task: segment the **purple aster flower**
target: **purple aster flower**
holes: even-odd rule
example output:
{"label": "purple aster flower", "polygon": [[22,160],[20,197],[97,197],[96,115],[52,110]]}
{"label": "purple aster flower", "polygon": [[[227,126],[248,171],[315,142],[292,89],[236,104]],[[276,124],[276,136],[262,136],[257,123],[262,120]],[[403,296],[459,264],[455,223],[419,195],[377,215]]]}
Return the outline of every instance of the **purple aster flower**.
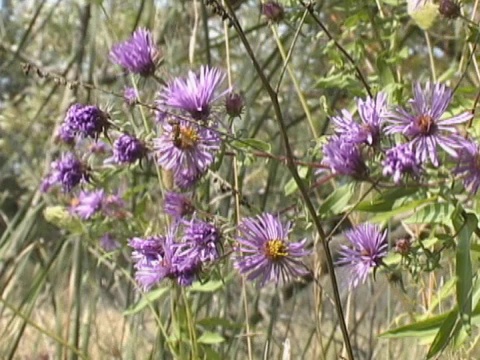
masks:
{"label": "purple aster flower", "polygon": [[69,192],[82,181],[89,182],[89,175],[87,166],[80,161],[73,153],[68,152],[68,153],[63,154],[61,158],[52,162],[50,172],[44,180],[41,186],[41,191],[48,191],[49,188],[54,185],[62,185],[64,192]]}
{"label": "purple aster flower", "polygon": [[410,144],[403,144],[395,147],[386,151],[386,158],[383,163],[384,168],[383,173],[384,176],[392,176],[395,183],[400,183],[403,176],[408,175],[418,176],[421,171],[421,164],[412,150]]}
{"label": "purple aster flower", "polygon": [[110,52],[110,59],[114,62],[130,72],[139,74],[143,76],[153,75],[155,71],[157,61],[161,55],[153,40],[153,35],[149,30],[141,28],[135,31],[129,39],[113,46]]}
{"label": "purple aster flower", "polygon": [[238,228],[240,234],[237,240],[239,244],[239,251],[244,254],[235,258],[235,267],[250,280],[258,279],[261,286],[270,281],[274,281],[276,283],[288,281],[290,277],[302,276],[308,274],[307,269],[300,259],[308,254],[305,248],[305,239],[299,242],[294,243],[288,242],[288,233],[290,229],[290,224],[283,225],[279,218],[268,213],[265,213],[256,217],[243,219]]}
{"label": "purple aster flower", "polygon": [[388,115],[391,125],[387,127],[386,132],[391,134],[396,133],[402,133],[411,140],[412,148],[415,152],[418,160],[423,163],[429,159],[434,166],[438,166],[439,162],[437,148],[440,147],[445,151],[452,156],[457,156],[456,149],[462,146],[463,140],[454,125],[466,122],[473,117],[470,112],[464,112],[456,116],[445,119],[441,119],[452,99],[453,94],[451,89],[441,84],[426,83],[424,90],[418,82],[414,88],[414,97],[410,102],[412,112],[410,112],[400,107]]}
{"label": "purple aster flower", "polygon": [[159,106],[161,107],[163,103],[167,105],[187,112],[196,120],[205,120],[209,117],[211,110],[211,105],[216,99],[224,94],[223,93],[215,97],[215,90],[221,85],[226,75],[220,70],[216,68],[211,68],[207,66],[202,66],[198,74],[191,71],[189,71],[187,78],[177,78],[170,82],[166,88],[160,94]]}
{"label": "purple aster flower", "polygon": [[138,94],[135,88],[131,87],[126,87],[124,90],[124,94],[123,96],[125,101],[127,105],[132,106],[136,104],[138,100]]}
{"label": "purple aster flower", "polygon": [[56,136],[56,138],[68,145],[73,145],[75,141],[75,130],[71,128],[70,124],[63,123],[58,129]]}
{"label": "purple aster flower", "polygon": [[373,99],[369,97],[366,100],[358,99],[357,104],[359,115],[362,122],[361,124],[355,121],[351,113],[347,110],[342,110],[340,115],[332,117],[332,121],[336,127],[335,132],[341,137],[355,143],[365,143],[369,145],[377,145],[380,139],[381,130],[387,110],[387,103],[386,105],[387,95],[381,92]]}
{"label": "purple aster flower", "polygon": [[172,261],[173,255],[173,250],[171,246],[172,239],[161,236],[153,236],[145,239],[139,238],[131,238],[128,245],[133,248],[132,259],[135,263],[134,266],[136,270],[135,275],[136,280],[144,291],[148,291],[152,286],[158,283],[165,278],[174,275],[174,265]]}
{"label": "purple aster flower", "polygon": [[137,281],[145,292],[154,285],[166,278],[176,280],[180,285],[185,286],[191,285],[200,270],[198,261],[192,262],[190,258],[186,258],[180,253],[181,245],[174,242],[175,228],[169,231],[167,236],[154,236],[146,239],[138,238],[134,238],[129,241],[129,246],[133,248],[132,259],[135,263],[136,272],[135,277]]}
{"label": "purple aster flower", "polygon": [[70,131],[74,134],[79,134],[84,137],[89,137],[97,139],[100,134],[105,132],[110,125],[108,119],[108,115],[101,110],[97,106],[78,104],[72,104],[67,112],[63,126],[66,131]]}
{"label": "purple aster flower", "polygon": [[465,188],[469,189],[473,194],[477,193],[480,186],[480,148],[478,144],[471,142],[465,142],[463,149],[459,151],[458,164],[453,174],[459,174],[463,176],[463,181]]}
{"label": "purple aster flower", "polygon": [[183,194],[174,192],[166,192],[164,200],[164,212],[172,216],[173,218],[178,219],[182,218],[193,213],[195,209],[191,201],[188,197]]}
{"label": "purple aster flower", "polygon": [[167,171],[172,171],[175,183],[181,188],[187,188],[194,184],[207,170],[214,160],[214,153],[220,148],[220,139],[216,131],[213,129],[201,126],[194,123],[182,120],[176,120],[173,122],[165,122],[163,126],[163,134],[158,138],[153,140],[159,164]]}
{"label": "purple aster flower", "polygon": [[115,250],[120,247],[119,243],[112,234],[109,233],[105,233],[100,239],[100,244],[103,249],[107,252],[110,252]]}
{"label": "purple aster flower", "polygon": [[349,286],[351,289],[366,281],[366,279],[371,269],[374,269],[380,265],[382,260],[387,254],[388,245],[386,239],[386,232],[381,232],[377,226],[366,223],[357,226],[344,234],[352,245],[352,248],[342,245],[340,253],[341,258],[337,262],[338,265],[346,265],[350,267],[351,275]]}
{"label": "purple aster flower", "polygon": [[212,224],[197,219],[193,219],[190,221],[184,221],[183,243],[181,245],[181,255],[184,256],[186,261],[195,264],[201,265],[204,263],[214,261],[220,256],[219,249],[221,235],[219,230]]}
{"label": "purple aster flower", "polygon": [[367,174],[368,170],[363,159],[361,151],[358,145],[346,139],[339,138],[337,135],[330,138],[328,143],[324,145],[323,150],[324,157],[322,164],[329,166],[333,173],[343,175],[348,175],[358,179],[364,178]]}
{"label": "purple aster flower", "polygon": [[104,192],[101,188],[100,190],[90,191],[81,191],[79,197],[72,199],[71,206],[70,210],[72,214],[76,215],[85,220],[91,218],[95,213],[99,212],[102,208],[102,204],[104,200]]}
{"label": "purple aster flower", "polygon": [[120,164],[129,163],[133,163],[143,158],[147,154],[147,149],[143,142],[135,137],[131,135],[127,134],[123,134],[114,142],[113,147],[113,155],[114,161]]}

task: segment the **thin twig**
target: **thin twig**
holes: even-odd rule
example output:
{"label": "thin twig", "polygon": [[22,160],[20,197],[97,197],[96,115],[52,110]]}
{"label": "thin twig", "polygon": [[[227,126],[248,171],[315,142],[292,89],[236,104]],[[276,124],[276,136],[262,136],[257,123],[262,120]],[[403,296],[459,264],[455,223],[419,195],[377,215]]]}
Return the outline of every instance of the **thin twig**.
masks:
{"label": "thin twig", "polygon": [[294,161],[293,152],[291,148],[287,131],[278,98],[278,94],[274,90],[265,75],[257,61],[249,42],[243,32],[243,30],[230,4],[230,0],[225,2],[230,13],[230,19],[244,46],[264,87],[268,93],[274,110],[276,120],[279,126],[285,149],[287,160],[287,166],[290,172],[302,194],[306,206],[312,217],[313,221],[318,233],[324,250],[334,295],[334,301],[339,320],[345,347],[350,360],[354,360],[353,353],[343,312],[340,295],[334,269],[333,258],[326,239],[325,233],[316,212],[316,210],[310,198],[308,190],[299,175]]}
{"label": "thin twig", "polygon": [[300,3],[306,8],[310,15],[319,26],[323,30],[327,36],[334,44],[337,48],[347,59],[351,63],[355,70],[357,76],[364,86],[369,96],[373,97],[372,91],[360,69],[352,57],[343,47],[332,35],[319,18],[314,12],[313,7],[313,3],[306,4],[303,0],[300,0]]}

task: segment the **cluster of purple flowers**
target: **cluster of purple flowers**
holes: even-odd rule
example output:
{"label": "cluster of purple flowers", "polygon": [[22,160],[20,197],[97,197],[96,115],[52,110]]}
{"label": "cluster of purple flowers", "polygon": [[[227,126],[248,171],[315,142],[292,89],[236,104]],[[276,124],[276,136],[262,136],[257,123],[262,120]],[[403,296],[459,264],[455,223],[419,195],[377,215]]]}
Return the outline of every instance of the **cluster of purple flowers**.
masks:
{"label": "cluster of purple flowers", "polygon": [[[349,111],[343,109],[340,114],[332,118],[335,134],[328,140],[323,149],[324,156],[323,163],[329,167],[333,173],[350,176],[357,179],[363,179],[371,172],[366,160],[368,151],[368,159],[375,161],[382,157],[383,175],[392,177],[395,183],[401,183],[405,177],[419,178],[428,161],[435,167],[440,166],[439,149],[443,150],[461,164],[455,172],[466,174],[465,185],[480,182],[472,175],[478,167],[471,160],[475,145],[465,145],[468,143],[455,126],[464,123],[472,118],[471,112],[463,112],[453,117],[442,118],[451,102],[453,95],[452,90],[442,84],[427,83],[424,87],[417,83],[414,87],[414,96],[409,102],[410,108],[398,107],[392,109],[388,107],[386,94],[380,92],[376,97],[357,101],[358,114],[361,121],[357,122]],[[382,139],[395,134],[401,134],[406,142],[395,145],[391,148],[383,148]],[[469,186],[476,191],[479,187]],[[465,147],[470,150],[458,151]],[[389,138],[389,144],[395,139]],[[471,170],[469,175],[466,169]]]}
{"label": "cluster of purple flowers", "polygon": [[[174,219],[173,223],[166,235],[150,237],[144,239],[136,237],[130,240],[129,244],[133,249],[132,259],[135,261],[136,279],[142,289],[147,290],[165,278],[176,280],[179,285],[189,285],[200,275],[206,264],[210,264],[219,259],[221,246],[221,234],[219,230],[213,223],[200,220],[195,213],[195,207],[192,201],[185,193],[167,192],[164,199],[164,211]],[[278,283],[287,281],[291,278],[305,275],[310,273],[301,260],[309,253],[305,248],[305,239],[298,242],[290,242],[288,238],[291,227],[290,223],[282,224],[280,217],[266,213],[253,218],[245,218],[238,227],[238,232],[235,261],[235,267],[250,280],[258,280],[259,285],[263,286],[268,282]]]}
{"label": "cluster of purple flowers", "polygon": [[[364,154],[368,145],[373,165],[382,158],[383,176],[391,177],[396,184],[403,181],[406,176],[416,179],[424,172],[424,167],[431,163],[435,168],[440,165],[440,149],[450,156],[456,164],[453,174],[462,176],[465,187],[475,194],[480,187],[480,149],[479,145],[464,138],[455,126],[471,120],[472,112],[464,112],[452,117],[443,117],[453,98],[452,90],[441,84],[428,83],[423,87],[417,83],[413,90],[413,98],[409,100],[409,108],[399,107],[388,109],[385,95],[379,94],[374,100],[358,101],[358,110],[362,123],[357,123],[350,112],[343,110],[340,115],[332,119],[335,126],[335,133],[324,147],[324,164],[328,165],[332,172],[357,178],[368,172]],[[379,267],[387,253],[386,232],[371,224],[362,224],[346,232],[346,236],[352,247],[342,246],[338,265],[347,265],[350,269],[350,289],[365,282],[368,274]],[[381,138],[397,134],[403,135],[404,142],[395,145],[396,138],[390,137],[388,144],[394,143],[394,147],[383,149]]]}
{"label": "cluster of purple flowers", "polygon": [[145,238],[132,238],[129,242],[129,246],[133,249],[132,258],[135,263],[135,277],[141,288],[145,291],[166,278],[174,280],[180,285],[185,286],[191,285],[193,281],[199,277],[203,268],[208,264],[218,259],[221,253],[221,233],[214,224],[195,219],[182,220],[174,224],[165,236],[153,236]]}

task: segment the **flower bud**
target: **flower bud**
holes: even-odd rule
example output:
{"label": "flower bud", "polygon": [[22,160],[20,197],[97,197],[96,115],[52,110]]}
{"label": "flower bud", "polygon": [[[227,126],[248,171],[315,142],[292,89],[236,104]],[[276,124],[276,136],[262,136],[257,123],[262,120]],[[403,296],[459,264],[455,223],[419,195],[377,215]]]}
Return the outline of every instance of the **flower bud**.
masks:
{"label": "flower bud", "polygon": [[225,107],[227,114],[231,117],[240,117],[242,113],[245,104],[244,102],[244,98],[241,94],[233,92],[231,92],[226,95],[225,103]]}
{"label": "flower bud", "polygon": [[267,1],[266,3],[262,4],[262,6],[261,10],[263,15],[270,21],[276,23],[280,22],[284,17],[284,10],[283,8],[278,2],[274,1]]}
{"label": "flower bud", "polygon": [[459,17],[460,15],[460,7],[458,3],[456,1],[452,0],[441,0],[439,6],[439,13],[448,19],[454,19]]}
{"label": "flower bud", "polygon": [[403,255],[407,255],[410,251],[411,247],[411,243],[409,239],[407,238],[404,238],[397,240],[395,244],[395,251],[400,254]]}

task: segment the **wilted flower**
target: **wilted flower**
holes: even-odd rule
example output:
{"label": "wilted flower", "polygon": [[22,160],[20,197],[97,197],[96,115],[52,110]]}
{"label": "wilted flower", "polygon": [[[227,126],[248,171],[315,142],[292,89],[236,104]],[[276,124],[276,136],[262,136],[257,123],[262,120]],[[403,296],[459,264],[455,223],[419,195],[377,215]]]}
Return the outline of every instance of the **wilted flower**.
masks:
{"label": "wilted flower", "polygon": [[408,175],[418,176],[421,171],[421,164],[416,157],[409,144],[403,144],[395,147],[386,151],[386,158],[383,163],[383,176],[393,176],[394,183],[400,183],[403,176]]}
{"label": "wilted flower", "polygon": [[471,142],[465,142],[463,149],[459,151],[458,164],[455,170],[454,169],[454,174],[458,174],[462,175],[465,188],[469,189],[473,194],[477,193],[480,186],[480,148],[478,144]]}
{"label": "wilted flower", "polygon": [[290,229],[290,224],[282,224],[279,217],[266,213],[253,218],[245,218],[238,227],[240,235],[237,239],[239,245],[238,249],[242,254],[235,258],[235,267],[250,280],[258,279],[261,286],[268,282],[272,281],[276,283],[286,282],[292,277],[302,276],[309,273],[301,259],[309,253],[305,249],[305,240],[294,243],[289,242],[288,237],[288,233]]}
{"label": "wilted flower", "polygon": [[386,256],[388,245],[386,239],[386,232],[381,232],[377,226],[366,223],[357,226],[344,234],[352,245],[352,248],[342,245],[342,249],[340,252],[341,259],[337,261],[337,265],[347,265],[350,269],[351,275],[349,283],[350,288],[357,287],[360,283],[364,283],[370,271],[380,265],[382,260]]}
{"label": "wilted flower", "polygon": [[89,105],[85,105],[77,103],[70,106],[68,110],[63,124],[61,128],[66,134],[70,131],[70,134],[78,134],[84,137],[90,137],[96,140],[100,134],[105,132],[109,128],[110,124],[108,120],[108,115],[101,110],[97,106]]}
{"label": "wilted flower", "polygon": [[85,220],[91,218],[95,213],[101,212],[106,216],[118,218],[124,217],[124,208],[125,204],[122,198],[118,195],[106,195],[103,189],[88,191],[81,191],[79,196],[72,199],[70,210],[72,214],[76,215]]}
{"label": "wilted flower", "polygon": [[225,79],[225,73],[216,68],[211,68],[207,66],[202,66],[197,74],[189,70],[187,78],[176,78],[172,80],[164,90],[160,93],[160,97],[163,101],[158,101],[159,109],[164,104],[180,110],[186,111],[196,120],[206,120],[209,116],[211,112],[211,105],[216,99],[225,93],[215,96],[215,92]]}
{"label": "wilted flower", "polygon": [[60,184],[65,192],[69,192],[82,181],[89,182],[89,175],[87,166],[80,161],[73,153],[68,152],[68,153],[63,154],[61,158],[52,162],[50,172],[44,180],[41,186],[41,191],[47,191],[52,186]]}
{"label": "wilted flower", "polygon": [[357,143],[365,143],[369,145],[376,145],[379,141],[382,127],[387,111],[387,95],[381,92],[373,99],[369,97],[365,100],[359,99],[357,101],[358,112],[362,123],[359,123],[354,120],[352,114],[347,110],[342,110],[340,115],[332,117],[332,120],[335,126],[335,131],[342,139]]}
{"label": "wilted flower", "polygon": [[113,148],[113,157],[114,161],[120,164],[133,163],[143,158],[147,154],[147,149],[143,142],[135,137],[128,134],[124,134],[114,141]]}
{"label": "wilted flower", "polygon": [[102,212],[107,216],[119,219],[125,218],[127,214],[125,210],[125,202],[119,194],[111,194],[104,197],[102,205]]}
{"label": "wilted flower", "polygon": [[88,150],[92,153],[95,154],[103,154],[107,152],[110,148],[110,145],[102,141],[97,141],[92,143],[88,146]]}
{"label": "wilted flower", "polygon": [[135,88],[131,87],[126,87],[124,90],[124,94],[123,96],[125,101],[127,105],[132,106],[136,104],[138,100],[138,94]]}
{"label": "wilted flower", "polygon": [[464,112],[456,116],[445,119],[440,119],[446,110],[452,99],[452,91],[444,85],[438,84],[427,83],[423,90],[418,82],[414,88],[414,97],[410,102],[412,111],[409,112],[402,108],[399,108],[389,114],[389,121],[393,124],[387,127],[387,133],[401,133],[408,137],[413,150],[416,154],[417,159],[423,163],[429,159],[434,166],[438,166],[439,162],[437,148],[440,147],[452,156],[457,156],[456,149],[462,146],[463,140],[454,125],[468,121],[473,115],[469,112]]}
{"label": "wilted flower", "polygon": [[96,213],[100,211],[102,207],[102,203],[104,199],[104,192],[101,188],[100,190],[88,191],[81,191],[78,197],[72,199],[70,209],[71,213],[76,215],[85,220],[90,218]]}
{"label": "wilted flower", "polygon": [[347,139],[343,139],[337,136],[334,136],[330,138],[328,143],[324,145],[323,150],[324,158],[322,163],[330,168],[333,173],[344,175],[348,175],[360,179],[365,177],[368,172],[368,170],[363,159],[361,151],[358,145],[352,142]]}
{"label": "wilted flower", "polygon": [[162,55],[154,43],[152,33],[146,29],[141,28],[136,30],[128,40],[113,46],[110,52],[110,59],[114,62],[130,72],[139,74],[143,76],[148,76],[154,74],[157,60]]}
{"label": "wilted flower", "polygon": [[110,252],[115,250],[121,246],[111,233],[105,233],[100,239],[100,244],[103,249],[107,252]]}
{"label": "wilted flower", "polygon": [[181,188],[187,188],[194,184],[207,170],[214,160],[214,153],[220,148],[220,138],[215,130],[186,121],[176,119],[172,122],[165,122],[163,126],[163,134],[158,138],[153,140],[155,149],[157,153],[158,163],[166,170],[172,171],[175,183]]}
{"label": "wilted flower", "polygon": [[188,197],[183,194],[174,192],[166,192],[164,199],[164,212],[172,216],[173,218],[178,219],[182,218],[193,213],[195,209],[191,201]]}

